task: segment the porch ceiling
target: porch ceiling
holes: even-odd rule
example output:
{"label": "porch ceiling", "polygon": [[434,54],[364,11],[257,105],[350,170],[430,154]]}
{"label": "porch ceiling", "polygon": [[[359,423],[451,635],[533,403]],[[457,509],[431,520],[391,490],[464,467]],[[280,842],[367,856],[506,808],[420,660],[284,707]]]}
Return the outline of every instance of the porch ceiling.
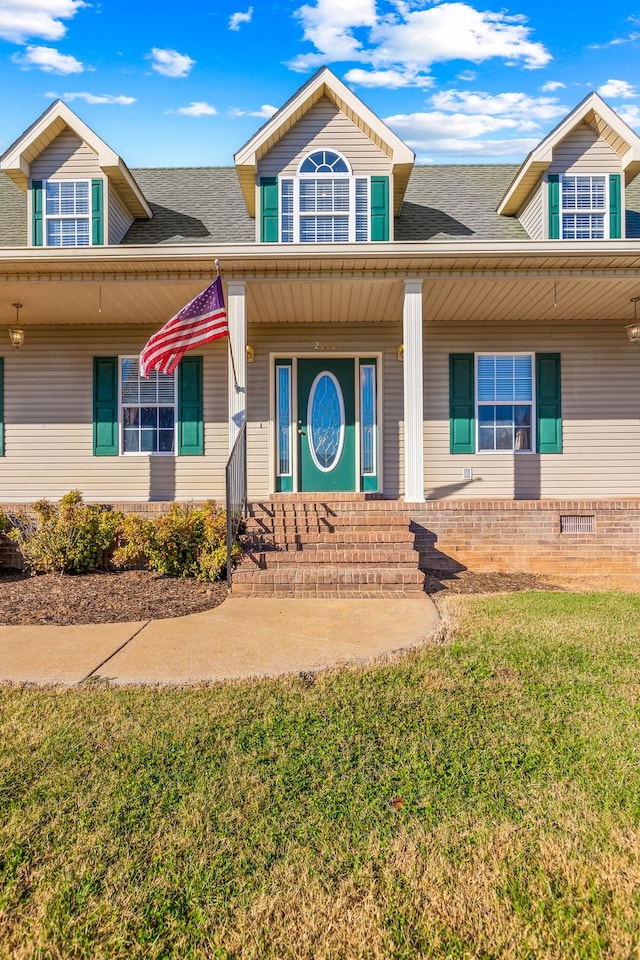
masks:
{"label": "porch ceiling", "polygon": [[[269,251],[253,246],[218,251],[225,282],[245,281],[248,323],[374,323],[402,321],[404,279],[422,279],[424,322],[508,321],[575,321],[608,320],[624,323],[633,319],[632,297],[640,295],[640,247],[630,243],[622,247],[604,243],[600,249],[566,245],[551,252],[548,245],[508,245],[496,252],[496,245],[432,245],[419,248],[406,244],[355,252],[352,247],[343,249],[291,250],[278,245]],[[104,248],[108,252],[81,256],[68,251],[0,251],[0,326],[15,322],[14,302],[23,303],[20,319],[26,325],[90,324],[161,325],[210,281],[215,271],[213,256],[202,257],[201,250],[143,248],[132,250]]]}

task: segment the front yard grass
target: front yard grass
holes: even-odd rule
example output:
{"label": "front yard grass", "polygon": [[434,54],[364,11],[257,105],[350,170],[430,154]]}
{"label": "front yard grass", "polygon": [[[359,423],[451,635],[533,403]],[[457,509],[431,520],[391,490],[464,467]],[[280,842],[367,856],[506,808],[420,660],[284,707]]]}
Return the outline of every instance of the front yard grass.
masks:
{"label": "front yard grass", "polygon": [[640,956],[640,598],[629,594],[527,593],[459,601],[463,614],[447,642],[385,665],[359,670],[219,687],[183,689],[119,689],[96,685],[72,689],[0,688],[0,956],[15,958],[219,958],[225,960],[356,958],[630,958]]}

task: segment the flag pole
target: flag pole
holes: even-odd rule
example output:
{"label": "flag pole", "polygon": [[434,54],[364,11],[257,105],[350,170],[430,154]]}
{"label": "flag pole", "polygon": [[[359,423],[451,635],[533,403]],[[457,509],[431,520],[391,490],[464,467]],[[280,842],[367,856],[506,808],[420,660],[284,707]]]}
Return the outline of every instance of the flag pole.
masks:
{"label": "flag pole", "polygon": [[[229,353],[230,355],[236,390],[237,390],[239,386],[238,381],[236,369],[231,340],[231,336],[229,332],[228,343]],[[216,258],[215,261],[216,275],[220,278],[220,266],[219,259]]]}

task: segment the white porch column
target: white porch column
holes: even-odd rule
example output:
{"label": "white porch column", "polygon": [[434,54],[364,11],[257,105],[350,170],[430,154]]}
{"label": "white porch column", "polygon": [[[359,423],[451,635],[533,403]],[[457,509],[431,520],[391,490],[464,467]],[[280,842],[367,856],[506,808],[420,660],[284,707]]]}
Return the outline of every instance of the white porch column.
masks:
{"label": "white porch column", "polygon": [[[229,327],[229,348],[228,371],[229,397],[229,452],[231,452],[240,429],[246,418],[246,386],[247,375],[246,355],[247,333],[245,297],[245,282],[229,282],[227,286],[227,308]],[[235,370],[237,377],[237,386],[235,381],[231,353],[235,364]]]}
{"label": "white porch column", "polygon": [[414,281],[404,280],[403,330],[404,416],[404,500],[410,502],[424,502],[423,430],[423,349],[422,310],[422,280]]}

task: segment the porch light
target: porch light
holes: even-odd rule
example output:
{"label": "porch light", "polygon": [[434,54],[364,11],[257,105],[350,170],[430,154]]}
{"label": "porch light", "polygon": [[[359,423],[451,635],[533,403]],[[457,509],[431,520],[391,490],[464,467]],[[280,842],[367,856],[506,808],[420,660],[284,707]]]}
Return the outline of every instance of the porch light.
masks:
{"label": "porch light", "polygon": [[246,345],[246,358],[248,363],[253,363],[255,359],[255,351],[253,345]]}
{"label": "porch light", "polygon": [[634,322],[626,326],[627,335],[631,343],[640,342],[640,322],[637,318],[637,305],[640,300],[640,296],[630,298],[630,300],[634,305]]}
{"label": "porch light", "polygon": [[22,307],[22,304],[16,302],[11,305],[16,308],[16,323],[14,327],[10,327],[8,330],[10,341],[14,348],[20,348],[24,345],[25,337],[25,330],[19,326],[19,312]]}

